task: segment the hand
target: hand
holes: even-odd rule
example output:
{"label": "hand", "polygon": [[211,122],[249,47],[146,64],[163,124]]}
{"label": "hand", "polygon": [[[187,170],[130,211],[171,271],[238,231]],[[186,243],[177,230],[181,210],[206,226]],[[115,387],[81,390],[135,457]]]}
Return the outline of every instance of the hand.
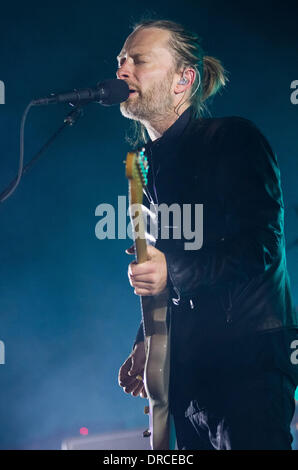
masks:
{"label": "hand", "polygon": [[[134,293],[141,296],[157,295],[165,290],[167,283],[167,267],[165,255],[161,251],[150,245],[147,247],[148,261],[139,264],[135,261],[129,264],[128,274],[130,285],[135,288]],[[134,254],[134,246],[126,250],[126,254]]]}
{"label": "hand", "polygon": [[143,398],[147,398],[143,380],[140,380],[136,378],[138,375],[143,377],[146,358],[145,352],[144,341],[136,344],[134,349],[128,358],[123,364],[119,370],[118,379],[119,386],[122,387],[125,393],[131,393],[132,396],[137,396],[139,395]]}

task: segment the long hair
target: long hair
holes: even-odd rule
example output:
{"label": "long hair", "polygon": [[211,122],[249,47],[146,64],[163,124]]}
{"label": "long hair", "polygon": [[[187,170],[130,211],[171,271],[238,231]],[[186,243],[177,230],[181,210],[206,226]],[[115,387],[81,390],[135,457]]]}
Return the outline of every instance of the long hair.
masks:
{"label": "long hair", "polygon": [[[228,81],[227,72],[219,60],[210,56],[205,56],[201,44],[201,40],[197,34],[187,30],[181,25],[175,22],[167,20],[145,20],[134,25],[132,34],[140,29],[151,28],[159,28],[170,32],[169,46],[175,61],[176,71],[182,68],[193,67],[197,73],[191,91],[191,96],[185,101],[189,101],[192,108],[193,118],[202,117],[208,110],[206,104],[207,99],[215,95]],[[147,132],[144,125],[138,121],[132,120],[132,133],[131,137],[126,137],[129,143],[136,146],[141,145],[147,142],[148,138]]]}

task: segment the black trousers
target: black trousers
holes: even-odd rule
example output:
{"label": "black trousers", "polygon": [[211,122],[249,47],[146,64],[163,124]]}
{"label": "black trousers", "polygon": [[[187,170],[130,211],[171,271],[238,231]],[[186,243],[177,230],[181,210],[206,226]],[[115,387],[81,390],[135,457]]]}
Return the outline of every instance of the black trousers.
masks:
{"label": "black trousers", "polygon": [[295,386],[289,377],[279,370],[264,373],[258,377],[247,377],[242,380],[235,381],[231,380],[217,384],[216,390],[209,387],[205,392],[208,397],[202,406],[198,400],[191,400],[188,405],[176,407],[172,410],[176,431],[178,449],[185,450],[290,450],[292,441],[290,426],[295,408],[294,394]]}
{"label": "black trousers", "polygon": [[[290,345],[293,338],[297,338],[297,332],[278,332],[280,333],[262,335],[242,342],[232,348],[226,348],[225,360],[216,359],[216,368],[213,361],[206,362],[212,354],[207,354],[201,365],[180,366],[176,358],[171,380],[171,411],[175,424],[178,449],[203,450],[290,450],[292,441],[290,426],[295,410],[295,391],[298,381],[298,366],[290,362]],[[186,379],[195,375],[194,384]],[[201,350],[200,357],[205,357]]]}

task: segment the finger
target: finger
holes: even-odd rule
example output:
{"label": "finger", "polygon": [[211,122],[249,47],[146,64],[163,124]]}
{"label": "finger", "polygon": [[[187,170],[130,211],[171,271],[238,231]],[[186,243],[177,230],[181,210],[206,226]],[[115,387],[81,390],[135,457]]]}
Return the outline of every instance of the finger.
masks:
{"label": "finger", "polygon": [[154,284],[153,283],[141,282],[137,282],[133,280],[132,282],[132,286],[138,289],[144,289],[151,290]]}
{"label": "finger", "polygon": [[142,274],[144,273],[135,275],[130,274],[130,278],[135,282],[143,282],[147,284],[151,284],[155,282],[156,282],[155,275],[153,274]]}
{"label": "finger", "polygon": [[130,393],[134,391],[139,385],[140,382],[138,380],[134,379],[132,383],[129,385],[123,388],[124,392],[129,394]]}
{"label": "finger", "polygon": [[145,388],[145,386],[143,385],[140,395],[142,398],[147,398],[147,394]]}
{"label": "finger", "polygon": [[128,373],[129,376],[133,376],[136,379],[139,374],[142,378],[144,369],[144,364],[142,363],[140,364],[138,360],[133,360],[132,363],[132,365]]}
{"label": "finger", "polygon": [[119,386],[123,388],[131,385],[136,379],[135,377],[132,377],[128,375],[129,376],[124,377],[120,382],[119,380]]}
{"label": "finger", "polygon": [[119,386],[128,376],[128,371],[131,369],[132,361],[130,356],[123,364],[120,369],[118,374],[118,378]]}
{"label": "finger", "polygon": [[140,395],[141,392],[143,388],[143,382],[139,382],[139,383],[136,387],[131,393],[132,396],[136,396]]}
{"label": "finger", "polygon": [[129,264],[128,269],[128,273],[134,276],[139,275],[144,275],[153,274],[154,272],[154,267],[153,263],[149,261],[145,261],[144,263],[138,263],[134,261]]}
{"label": "finger", "polygon": [[138,295],[139,296],[152,296],[154,295],[154,291],[153,293],[152,289],[141,289],[135,288],[134,290],[134,294]]}
{"label": "finger", "polygon": [[128,387],[131,387],[139,385],[140,383],[143,384],[143,378],[144,368],[138,367],[137,364],[134,364],[128,374],[131,376],[131,381],[128,385]]}

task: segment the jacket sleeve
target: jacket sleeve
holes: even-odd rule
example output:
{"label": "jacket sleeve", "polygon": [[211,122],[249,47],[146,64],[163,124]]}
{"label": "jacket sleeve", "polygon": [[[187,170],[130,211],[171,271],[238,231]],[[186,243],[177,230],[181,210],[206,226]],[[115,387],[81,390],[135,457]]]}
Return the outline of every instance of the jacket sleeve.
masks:
{"label": "jacket sleeve", "polygon": [[217,243],[211,247],[203,245],[200,250],[165,253],[168,271],[168,276],[178,297],[192,295],[202,286],[220,285],[232,282],[236,279],[247,280],[267,270],[279,254],[283,239],[283,204],[280,186],[280,175],[276,159],[267,140],[250,120],[239,118],[229,118],[228,122],[222,125],[217,142],[218,159],[214,174],[217,190],[217,196],[223,203],[226,224],[224,237],[218,239]]}

